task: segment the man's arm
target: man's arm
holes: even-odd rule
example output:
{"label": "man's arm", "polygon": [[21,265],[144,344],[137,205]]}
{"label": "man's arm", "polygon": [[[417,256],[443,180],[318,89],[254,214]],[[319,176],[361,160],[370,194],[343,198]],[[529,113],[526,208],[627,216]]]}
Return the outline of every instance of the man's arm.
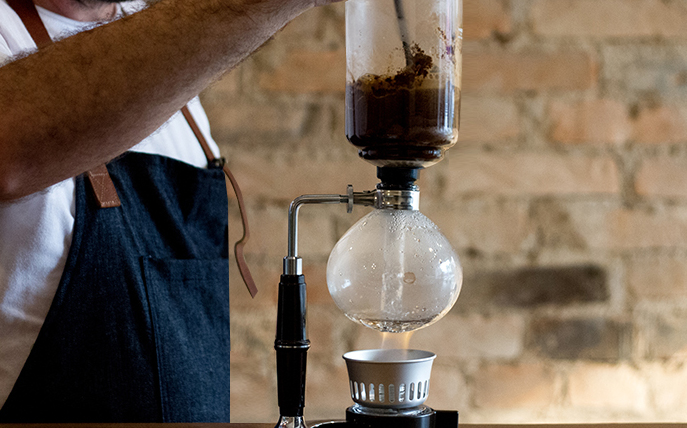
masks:
{"label": "man's arm", "polygon": [[211,83],[248,56],[288,22],[310,7],[338,0],[162,0],[146,10],[99,28],[75,35],[0,68],[0,197],[0,201],[17,199],[84,172],[119,155],[152,133],[174,113]]}

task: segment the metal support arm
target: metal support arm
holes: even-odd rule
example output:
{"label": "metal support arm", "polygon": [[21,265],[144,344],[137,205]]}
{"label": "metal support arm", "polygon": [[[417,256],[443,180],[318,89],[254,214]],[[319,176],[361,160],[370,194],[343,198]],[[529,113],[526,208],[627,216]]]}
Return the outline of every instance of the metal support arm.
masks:
{"label": "metal support arm", "polygon": [[354,205],[371,206],[377,208],[386,208],[408,210],[417,210],[419,206],[419,190],[387,190],[377,189],[370,191],[354,192],[352,185],[348,185],[346,194],[340,194],[302,195],[293,200],[290,205],[288,217],[288,250],[287,255],[284,259],[283,272],[287,275],[302,275],[302,262],[298,254],[298,213],[301,207],[306,204],[347,204],[347,212],[351,213]]}

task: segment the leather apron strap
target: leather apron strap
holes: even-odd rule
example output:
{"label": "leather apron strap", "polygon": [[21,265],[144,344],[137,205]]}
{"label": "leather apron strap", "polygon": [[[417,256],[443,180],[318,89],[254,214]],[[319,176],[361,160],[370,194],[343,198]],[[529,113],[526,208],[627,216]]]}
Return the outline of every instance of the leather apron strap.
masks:
{"label": "leather apron strap", "polygon": [[[245,206],[241,191],[235,178],[222,158],[217,159],[212,152],[206,140],[187,106],[184,106],[181,111],[199,142],[208,162],[208,166],[221,167],[229,180],[236,195],[240,212],[243,230],[243,236],[235,245],[235,255],[241,276],[251,296],[255,297],[258,291],[245,259],[243,249],[250,235]],[[8,5],[15,11],[20,18],[39,49],[49,45],[52,41],[42,21],[32,0],[7,0]],[[88,179],[100,208],[116,207],[121,205],[117,192],[105,164],[87,172]]]}
{"label": "leather apron strap", "polygon": [[212,152],[206,140],[187,106],[184,106],[181,111],[199,142],[203,150],[208,161],[208,165],[222,167],[225,174],[229,180],[236,196],[241,218],[243,230],[243,235],[241,239],[235,243],[234,250],[239,271],[250,294],[254,298],[258,291],[247,264],[243,250],[246,243],[250,236],[249,227],[247,220],[247,214],[241,191],[237,181],[223,158],[217,159]]}
{"label": "leather apron strap", "polygon": [[17,13],[37,46],[40,49],[52,43],[52,41],[39,15],[33,2],[18,0],[7,0],[8,5]]}

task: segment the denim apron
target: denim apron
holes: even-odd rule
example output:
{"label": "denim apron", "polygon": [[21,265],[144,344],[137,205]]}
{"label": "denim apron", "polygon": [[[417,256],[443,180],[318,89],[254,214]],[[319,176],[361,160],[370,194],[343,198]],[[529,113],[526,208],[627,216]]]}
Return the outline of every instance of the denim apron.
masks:
{"label": "denim apron", "polygon": [[202,169],[162,156],[129,152],[107,165],[121,202],[120,207],[99,209],[83,175],[76,178],[76,215],[72,241],[65,269],[47,317],[25,365],[0,414],[0,422],[229,422],[229,304],[228,287],[227,196],[224,175],[221,168]]}

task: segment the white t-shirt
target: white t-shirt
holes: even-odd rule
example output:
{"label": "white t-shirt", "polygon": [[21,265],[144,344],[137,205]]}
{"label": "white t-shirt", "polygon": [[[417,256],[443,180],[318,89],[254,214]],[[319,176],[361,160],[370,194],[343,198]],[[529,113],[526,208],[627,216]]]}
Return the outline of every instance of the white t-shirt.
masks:
{"label": "white t-shirt", "polygon": [[[66,261],[72,238],[75,210],[75,179],[68,179],[46,190],[9,204],[0,204],[0,408],[4,404],[30,352],[44,321],[59,283]],[[181,113],[177,113],[156,132],[134,147],[133,151],[164,155],[200,167],[207,167],[207,162],[201,147]],[[8,7],[4,0],[0,0],[0,64],[7,62],[15,55],[35,49],[35,45],[16,14]],[[94,26],[94,24],[75,21],[38,7],[39,13],[52,39],[62,38]],[[208,120],[197,98],[190,103],[189,108],[216,156],[220,156],[219,151],[211,137]],[[143,0],[120,4],[120,15],[133,13],[145,6]]]}

